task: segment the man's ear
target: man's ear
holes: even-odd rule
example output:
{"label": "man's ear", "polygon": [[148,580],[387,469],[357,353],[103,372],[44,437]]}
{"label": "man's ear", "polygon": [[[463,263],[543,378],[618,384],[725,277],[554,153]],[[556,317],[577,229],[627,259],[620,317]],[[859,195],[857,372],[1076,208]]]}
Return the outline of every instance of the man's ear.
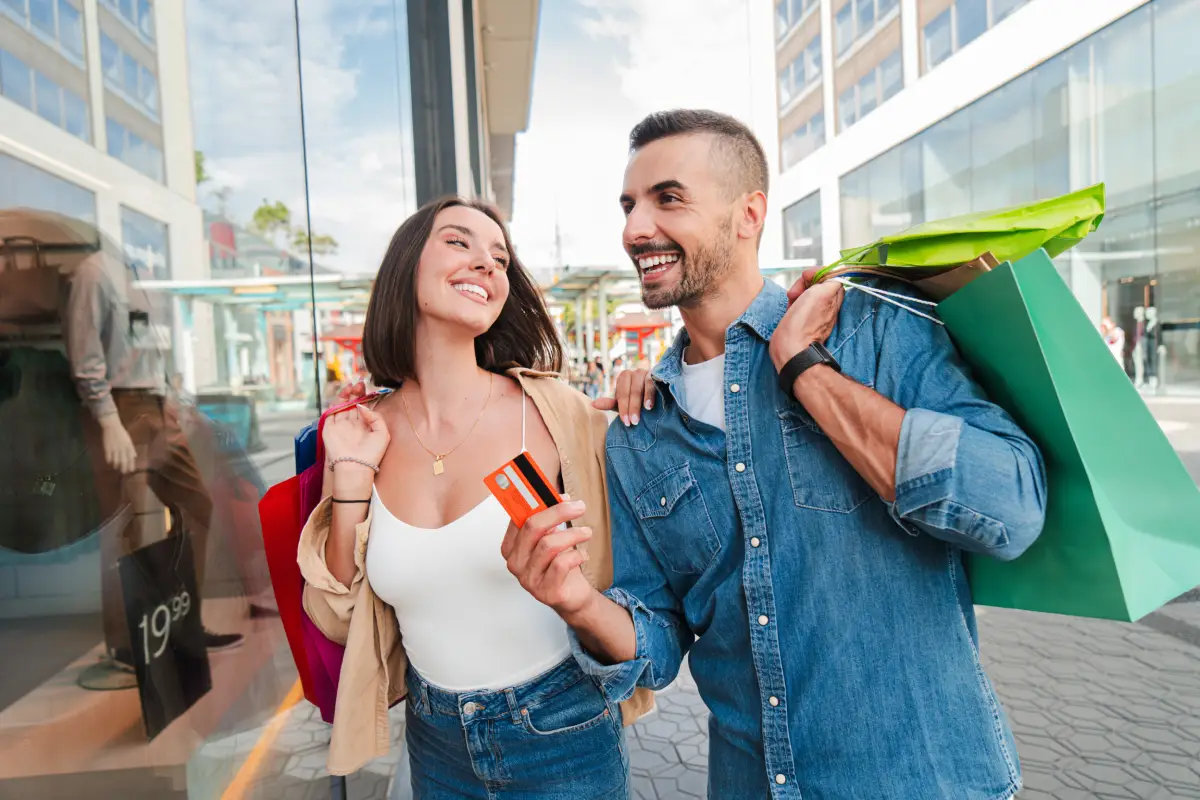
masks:
{"label": "man's ear", "polygon": [[761,191],[754,191],[743,196],[740,207],[735,216],[736,229],[739,238],[751,240],[757,242],[765,224],[767,209],[767,196]]}

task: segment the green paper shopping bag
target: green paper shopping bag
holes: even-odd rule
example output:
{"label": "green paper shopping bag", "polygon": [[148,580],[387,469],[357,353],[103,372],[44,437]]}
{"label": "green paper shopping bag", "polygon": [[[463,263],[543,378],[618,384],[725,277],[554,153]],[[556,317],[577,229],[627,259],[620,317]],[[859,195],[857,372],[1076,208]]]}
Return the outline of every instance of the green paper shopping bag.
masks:
{"label": "green paper shopping bag", "polygon": [[1200,584],[1200,492],[1154,418],[1043,250],[1013,263],[1006,263],[981,275],[937,305],[937,313],[992,400],[1008,411],[1043,450],[1047,469],[1047,518],[1043,534],[1027,552],[1011,563],[971,554],[966,563],[976,604],[1127,621],[1134,621]]}

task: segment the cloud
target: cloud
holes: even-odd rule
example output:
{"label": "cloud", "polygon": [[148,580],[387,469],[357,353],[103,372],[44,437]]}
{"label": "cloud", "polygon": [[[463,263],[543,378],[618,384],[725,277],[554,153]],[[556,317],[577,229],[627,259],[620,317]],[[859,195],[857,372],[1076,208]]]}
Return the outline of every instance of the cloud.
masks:
{"label": "cloud", "polygon": [[648,112],[676,107],[706,107],[751,121],[746,0],[577,0],[573,3],[543,4],[530,130],[518,137],[513,232],[522,260],[538,269],[556,264],[555,222],[560,230],[565,264],[624,267],[629,263],[619,242],[623,219],[617,201],[626,160],[629,129]]}

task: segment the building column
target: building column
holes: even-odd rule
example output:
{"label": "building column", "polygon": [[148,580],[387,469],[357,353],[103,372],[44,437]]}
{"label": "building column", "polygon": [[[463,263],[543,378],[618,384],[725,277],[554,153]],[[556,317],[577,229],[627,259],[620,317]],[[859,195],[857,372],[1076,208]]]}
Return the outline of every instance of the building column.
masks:
{"label": "building column", "polygon": [[901,49],[904,87],[911,87],[920,77],[920,31],[917,0],[901,0],[900,22],[901,26]]}
{"label": "building column", "polygon": [[586,350],[584,336],[584,317],[585,309],[584,296],[581,294],[575,298],[575,338],[576,342],[575,353],[575,360],[581,371],[586,368]]}
{"label": "building column", "polygon": [[226,367],[230,386],[240,385],[242,377],[238,348],[238,325],[232,308],[227,305],[222,305]]}
{"label": "building column", "polygon": [[82,10],[85,45],[85,57],[89,90],[88,104],[90,117],[92,142],[100,153],[107,153],[107,142],[104,105],[103,72],[101,61],[100,37],[97,0],[82,0]]}
{"label": "building column", "polygon": [[605,395],[609,393],[612,364],[611,366],[610,347],[608,341],[608,326],[607,303],[606,283],[603,278],[598,281],[597,288],[600,344],[602,361],[604,369],[603,387]]}
{"label": "building column", "polygon": [[193,325],[193,298],[175,294],[173,298],[174,309],[172,338],[175,344],[175,369],[182,377],[183,389],[190,394],[196,394],[196,376]]}
{"label": "building column", "polygon": [[820,4],[821,33],[822,87],[826,146],[832,143],[837,134],[836,75],[835,63],[836,59],[834,37],[835,33],[832,6],[832,2],[827,0]]}

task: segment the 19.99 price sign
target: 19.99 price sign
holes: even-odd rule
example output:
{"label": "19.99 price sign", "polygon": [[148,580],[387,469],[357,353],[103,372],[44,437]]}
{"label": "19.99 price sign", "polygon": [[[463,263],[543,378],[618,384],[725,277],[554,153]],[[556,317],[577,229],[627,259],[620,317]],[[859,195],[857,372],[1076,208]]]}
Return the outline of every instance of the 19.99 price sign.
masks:
{"label": "19.99 price sign", "polygon": [[172,535],[120,559],[119,565],[126,616],[137,676],[144,723],[149,737],[153,738],[211,689],[211,675],[203,632],[190,536]]}

